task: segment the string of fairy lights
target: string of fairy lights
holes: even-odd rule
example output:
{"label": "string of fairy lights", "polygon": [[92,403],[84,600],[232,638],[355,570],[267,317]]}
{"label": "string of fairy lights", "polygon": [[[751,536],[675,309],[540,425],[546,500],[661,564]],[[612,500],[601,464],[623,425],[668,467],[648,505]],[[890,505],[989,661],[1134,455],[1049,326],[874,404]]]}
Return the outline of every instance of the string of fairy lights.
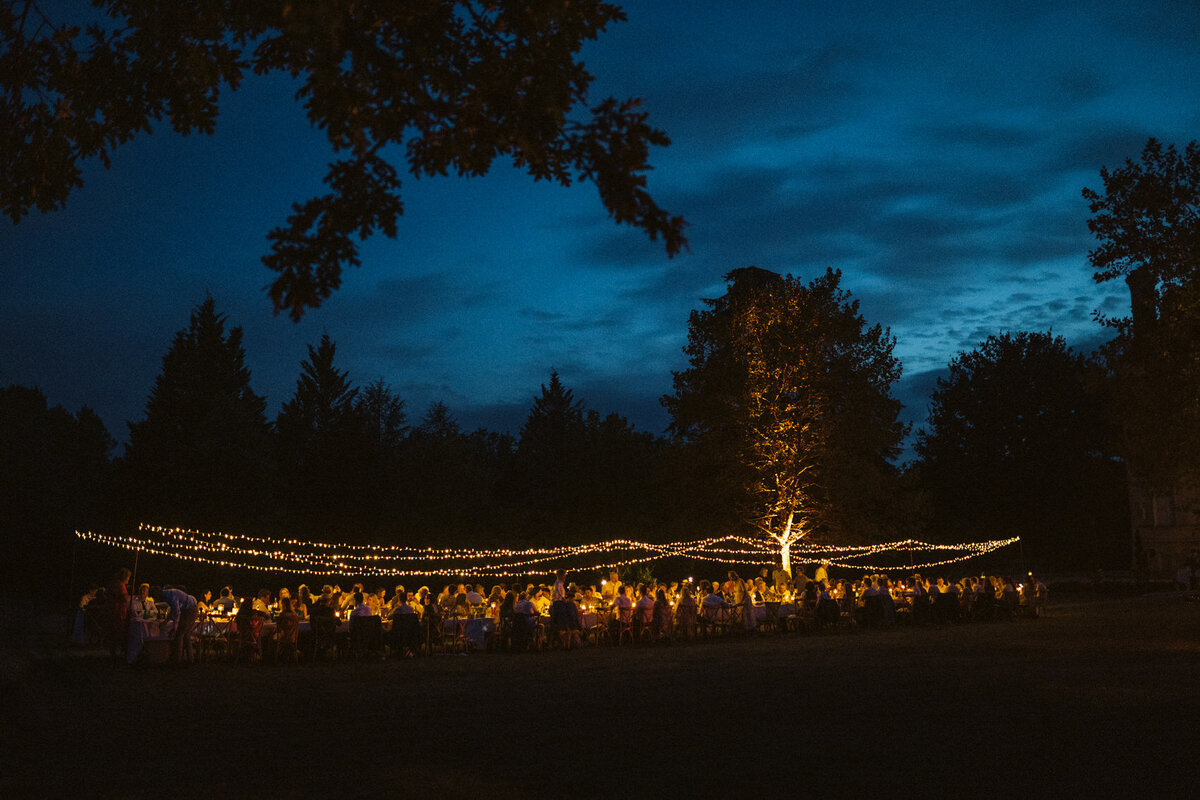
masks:
{"label": "string of fairy lights", "polygon": [[[729,565],[770,566],[778,561],[778,549],[772,542],[733,535],[667,543],[652,543],[618,538],[585,545],[517,549],[429,548],[401,545],[369,545],[261,537],[222,531],[207,532],[175,527],[141,524],[136,533],[119,535],[76,530],[78,539],[109,547],[228,568],[266,572],[339,576],[394,577],[417,575],[492,578],[553,572],[557,568],[579,573],[607,570],[678,557]],[[799,542],[790,545],[792,559],[799,562],[824,562],[831,566],[874,572],[929,569],[966,561],[1019,542],[1019,536],[1006,539],[952,544],[934,544],[911,539],[866,545],[839,545]]]}

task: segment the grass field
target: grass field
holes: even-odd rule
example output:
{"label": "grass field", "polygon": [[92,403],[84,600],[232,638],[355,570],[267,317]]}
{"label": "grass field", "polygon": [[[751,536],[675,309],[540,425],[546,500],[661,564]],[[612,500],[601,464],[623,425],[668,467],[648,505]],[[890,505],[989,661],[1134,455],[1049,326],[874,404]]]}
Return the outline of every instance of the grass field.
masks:
{"label": "grass field", "polygon": [[411,661],[274,666],[195,665],[186,669],[134,669],[59,645],[59,637],[27,630],[8,636],[0,657],[0,797],[401,797],[456,796],[869,797],[1200,797],[1200,604],[1174,594],[1053,606],[1045,619],[970,625],[719,639],[695,644],[514,655],[431,656]]}

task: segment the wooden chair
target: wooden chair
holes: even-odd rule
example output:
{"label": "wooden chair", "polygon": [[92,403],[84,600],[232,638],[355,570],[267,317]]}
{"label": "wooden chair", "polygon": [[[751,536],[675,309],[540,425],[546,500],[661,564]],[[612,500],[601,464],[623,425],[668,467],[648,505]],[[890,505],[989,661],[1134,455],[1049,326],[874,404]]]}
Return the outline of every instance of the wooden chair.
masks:
{"label": "wooden chair", "polygon": [[635,636],[633,623],[634,617],[632,609],[622,608],[618,608],[615,619],[617,626],[616,644],[619,646],[627,639],[630,644],[634,644],[636,640]]}
{"label": "wooden chair", "polygon": [[298,644],[299,618],[294,613],[290,614],[285,613],[278,618],[276,632],[276,662],[281,663],[295,663],[298,659]]}
{"label": "wooden chair", "polygon": [[312,651],[310,655],[312,660],[331,653],[336,657],[337,653],[336,639],[337,621],[332,615],[314,615],[309,619],[312,632]]}
{"label": "wooden chair", "polygon": [[367,657],[376,658],[382,658],[384,654],[382,636],[382,619],[377,615],[351,617],[349,625],[350,638],[349,643],[350,654],[357,660]]}
{"label": "wooden chair", "polygon": [[443,621],[441,625],[441,637],[440,642],[443,652],[457,652],[460,648],[462,653],[467,653],[468,643],[466,635],[466,617],[448,616]]}

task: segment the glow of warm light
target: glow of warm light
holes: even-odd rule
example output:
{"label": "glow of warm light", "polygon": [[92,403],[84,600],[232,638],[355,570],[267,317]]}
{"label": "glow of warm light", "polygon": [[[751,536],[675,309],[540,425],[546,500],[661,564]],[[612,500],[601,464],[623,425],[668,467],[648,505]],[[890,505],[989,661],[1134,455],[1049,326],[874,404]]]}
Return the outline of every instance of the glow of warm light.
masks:
{"label": "glow of warm light", "polygon": [[[141,524],[136,535],[116,536],[76,530],[79,539],[113,547],[224,567],[271,572],[329,575],[398,576],[410,575],[499,577],[552,571],[560,567],[575,572],[601,571],[677,556],[730,565],[770,566],[777,563],[777,551],[765,541],[731,535],[663,544],[617,539],[587,545],[521,549],[425,548],[405,546],[310,542],[291,539],[272,539],[225,532],[206,532]],[[877,572],[924,569],[960,562],[1018,542],[1018,536],[1010,539],[942,545],[909,540],[871,545],[849,545],[791,544],[792,551],[799,561],[826,561],[832,566]],[[897,567],[869,563],[865,560],[893,550],[920,553],[931,560]]]}

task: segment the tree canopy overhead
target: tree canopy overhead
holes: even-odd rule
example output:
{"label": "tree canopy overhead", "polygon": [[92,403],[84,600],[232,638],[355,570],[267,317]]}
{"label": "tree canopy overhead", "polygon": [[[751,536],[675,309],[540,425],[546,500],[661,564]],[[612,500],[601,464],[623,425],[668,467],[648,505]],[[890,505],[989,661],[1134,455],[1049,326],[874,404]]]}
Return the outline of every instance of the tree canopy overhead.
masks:
{"label": "tree canopy overhead", "polygon": [[1135,482],[1156,490],[1167,490],[1186,474],[1200,475],[1200,332],[1200,143],[1193,141],[1181,151],[1150,138],[1137,162],[1130,160],[1116,170],[1102,169],[1103,192],[1083,189],[1092,214],[1088,225],[1100,244],[1088,254],[1098,283],[1122,277],[1130,288],[1131,316],[1101,320],[1116,330],[1116,337],[1101,350],[1112,381],[1116,410],[1122,430],[1120,448]]}
{"label": "tree canopy overhead", "polygon": [[307,3],[219,0],[94,0],[84,19],[56,20],[34,0],[0,3],[0,115],[9,122],[0,131],[0,207],[15,223],[32,209],[57,210],[81,183],[81,163],[93,158],[108,166],[112,149],[164,121],[180,134],[213,132],[223,89],[237,89],[247,73],[284,72],[302,81],[297,95],[312,125],[324,130],[337,159],[327,166],[327,194],[294,204],[289,220],[269,232],[270,250],[261,260],[278,274],[268,289],[276,310],[298,319],[339,287],[343,267],[360,265],[357,242],[378,232],[394,238],[402,208],[398,162],[413,176],[486,174],[496,158],[505,158],[537,180],[593,182],[610,217],[664,241],[669,256],[686,247],[683,219],[659,207],[647,190],[649,147],[670,144],[666,133],[650,125],[639,100],[608,98],[589,105],[590,74],[576,56],[583,45],[625,17],[619,6],[594,0],[435,0],[399,4],[382,0],[323,0]]}

